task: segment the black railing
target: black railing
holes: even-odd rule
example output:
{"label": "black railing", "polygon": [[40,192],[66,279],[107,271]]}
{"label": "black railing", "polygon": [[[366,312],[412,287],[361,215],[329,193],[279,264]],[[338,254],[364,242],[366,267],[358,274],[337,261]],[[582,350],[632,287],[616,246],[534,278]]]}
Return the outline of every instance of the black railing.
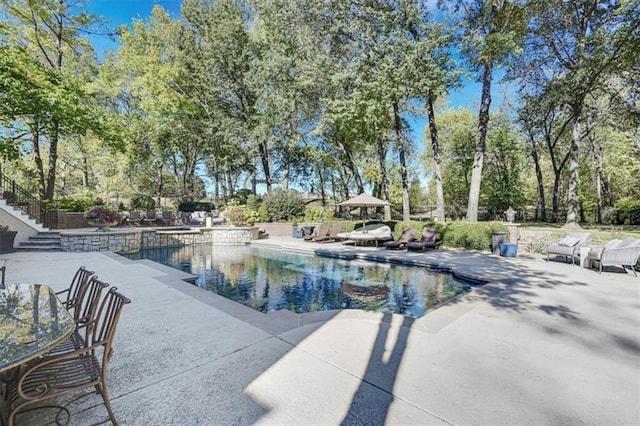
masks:
{"label": "black railing", "polygon": [[7,204],[24,212],[38,223],[42,223],[46,227],[46,206],[45,209],[39,199],[34,196],[28,191],[21,187],[13,180],[7,177],[0,172],[0,198],[4,199]]}

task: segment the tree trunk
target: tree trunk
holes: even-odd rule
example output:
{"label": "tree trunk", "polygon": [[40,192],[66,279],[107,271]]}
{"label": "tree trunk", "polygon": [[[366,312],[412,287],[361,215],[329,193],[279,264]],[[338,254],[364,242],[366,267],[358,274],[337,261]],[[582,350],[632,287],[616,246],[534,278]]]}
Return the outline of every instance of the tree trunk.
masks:
{"label": "tree trunk", "polygon": [[532,135],[530,139],[531,145],[531,154],[534,161],[535,170],[536,174],[538,191],[541,219],[545,223],[547,219],[546,212],[546,200],[544,186],[544,180],[539,158],[537,151],[537,145]]}
{"label": "tree trunk", "polygon": [[267,193],[271,193],[271,176],[270,171],[268,150],[268,146],[267,142],[261,142],[259,145],[259,149],[262,167],[263,169],[264,177],[267,189]]}
{"label": "tree trunk", "polygon": [[438,135],[435,120],[435,112],[433,106],[433,100],[430,92],[427,96],[427,108],[430,134],[433,154],[434,166],[434,175],[436,190],[436,221],[445,221],[445,208],[443,192],[443,188],[441,158],[441,151],[439,145]]}
{"label": "tree trunk", "polygon": [[[400,168],[401,172],[402,199],[403,205],[403,221],[408,222],[410,219],[409,185],[405,152],[405,145],[402,128],[402,125],[399,113],[398,103],[394,99],[393,103],[394,125],[398,147]],[[387,196],[386,200],[388,200]]]}
{"label": "tree trunk", "polygon": [[573,128],[570,152],[569,165],[569,180],[568,205],[566,223],[565,227],[572,228],[578,228],[579,226],[577,221],[578,209],[578,185],[579,175],[578,170],[579,150],[582,133],[581,111],[575,111],[575,122]]}
{"label": "tree trunk", "polygon": [[34,156],[34,161],[36,165],[37,174],[39,194],[42,199],[45,199],[46,195],[45,176],[43,162],[40,150],[40,134],[39,125],[37,119],[30,125],[32,132],[31,137],[33,146]]}
{"label": "tree trunk", "polygon": [[484,61],[484,70],[482,80],[482,90],[481,103],[479,113],[479,119],[477,139],[471,178],[467,211],[467,221],[472,222],[477,222],[478,218],[478,213],[480,190],[482,176],[483,162],[489,118],[489,112],[491,101],[491,93],[492,63],[490,58]]}

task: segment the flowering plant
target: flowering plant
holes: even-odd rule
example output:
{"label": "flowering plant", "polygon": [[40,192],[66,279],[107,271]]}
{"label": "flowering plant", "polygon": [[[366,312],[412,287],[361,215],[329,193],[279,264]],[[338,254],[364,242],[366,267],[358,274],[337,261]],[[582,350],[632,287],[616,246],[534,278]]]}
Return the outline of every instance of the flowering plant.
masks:
{"label": "flowering plant", "polygon": [[96,198],[96,203],[84,212],[84,216],[87,221],[95,223],[118,223],[121,219],[121,215],[115,210],[108,207],[100,196]]}

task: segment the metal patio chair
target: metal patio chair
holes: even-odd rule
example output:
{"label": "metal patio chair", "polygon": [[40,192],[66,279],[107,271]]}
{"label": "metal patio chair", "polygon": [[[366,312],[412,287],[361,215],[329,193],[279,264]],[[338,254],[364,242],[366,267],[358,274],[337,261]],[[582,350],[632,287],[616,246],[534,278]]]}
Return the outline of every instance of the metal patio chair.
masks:
{"label": "metal patio chair", "polygon": [[81,285],[78,298],[78,302],[74,307],[72,313],[76,326],[74,332],[67,338],[45,355],[43,357],[49,357],[72,351],[83,347],[88,338],[88,334],[91,331],[88,326],[95,318],[101,294],[104,289],[110,285],[100,280],[94,274],[85,284]]}
{"label": "metal patio chair", "polygon": [[[66,289],[56,292],[56,294],[62,301],[66,309],[75,317],[75,312],[76,308],[81,302],[81,294],[84,287],[95,273],[96,272],[88,270],[82,265],[76,272],[73,277],[70,286]],[[65,293],[67,297],[62,297]]]}
{"label": "metal patio chair", "polygon": [[94,387],[103,400],[111,421],[114,425],[118,425],[107,395],[107,366],[112,354],[112,345],[122,308],[131,301],[112,287],[103,300],[95,318],[88,325],[88,338],[82,348],[55,356],[44,358],[33,365],[29,365],[20,375],[19,379],[10,386],[9,393],[8,416],[8,426],[14,426],[18,414],[23,410],[32,408],[37,410],[37,403]]}

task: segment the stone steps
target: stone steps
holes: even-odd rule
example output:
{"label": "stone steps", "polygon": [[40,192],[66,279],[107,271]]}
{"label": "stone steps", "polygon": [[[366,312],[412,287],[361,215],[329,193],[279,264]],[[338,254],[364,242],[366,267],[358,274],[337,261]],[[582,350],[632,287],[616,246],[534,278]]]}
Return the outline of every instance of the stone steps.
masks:
{"label": "stone steps", "polygon": [[16,249],[20,251],[61,251],[61,238],[59,232],[39,232],[37,235],[29,237],[27,241],[22,241]]}

